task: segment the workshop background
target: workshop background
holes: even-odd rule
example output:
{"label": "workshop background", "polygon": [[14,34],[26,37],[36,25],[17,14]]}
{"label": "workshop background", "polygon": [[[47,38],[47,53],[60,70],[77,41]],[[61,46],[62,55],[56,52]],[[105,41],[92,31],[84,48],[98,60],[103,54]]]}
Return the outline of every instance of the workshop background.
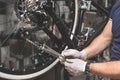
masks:
{"label": "workshop background", "polygon": [[[50,64],[53,64],[54,66],[41,75],[36,77],[32,79],[27,79],[30,80],[109,80],[111,79],[100,76],[99,77],[96,75],[91,74],[87,75],[82,75],[78,77],[74,77],[70,75],[64,70],[64,66],[60,64],[58,60],[52,63],[52,60],[56,60],[52,56],[48,55],[44,55],[43,59],[41,60],[45,63],[47,63],[47,65],[42,63],[39,59],[40,57],[41,59],[41,54],[34,54],[36,53],[43,52],[37,50],[32,46],[24,41],[14,39],[14,38],[9,39],[9,41],[4,40],[5,37],[9,37],[8,34],[17,33],[17,30],[22,26],[26,25],[27,27],[31,27],[30,23],[29,25],[28,23],[27,25],[19,21],[19,20],[16,14],[14,9],[15,9],[14,4],[16,0],[0,0],[0,70],[3,71],[5,70],[1,68],[10,69],[12,71],[13,71],[17,69],[21,69],[21,70],[26,67],[27,68],[31,68],[33,63],[38,65],[36,66],[45,66],[45,67]],[[85,22],[84,25],[86,26],[84,30],[85,33],[86,29],[91,29],[92,31],[91,23],[94,22],[100,21],[104,18],[100,16],[102,15],[101,14],[97,15],[97,19],[96,16],[97,12],[92,12],[88,11],[90,12],[86,13],[84,18]],[[71,22],[70,21],[68,17],[69,14],[68,14],[61,10],[69,11],[66,5],[64,5],[64,1],[59,1],[58,3],[62,8],[60,9],[63,14],[63,15],[60,16],[65,16],[65,19],[67,22]],[[108,7],[114,4],[115,2],[115,0],[103,0],[103,4],[99,4],[102,5],[106,5],[104,6]],[[102,53],[106,53],[104,55],[104,59],[109,60],[109,48]],[[45,36],[47,35],[42,32],[43,31],[39,31],[34,35],[38,36],[42,36],[43,38],[43,34]],[[8,80],[6,79],[0,78],[0,80]],[[49,41],[47,36],[45,40]],[[38,62],[41,62],[41,64],[37,64]],[[91,7],[95,10],[94,6]],[[45,69],[43,68],[41,67],[41,69]],[[57,35],[61,36],[58,34],[57,34]],[[1,44],[5,43],[4,44],[4,45]],[[20,35],[16,36],[17,37]],[[28,47],[23,47],[26,46]],[[9,74],[9,69],[8,71]],[[20,73],[15,73],[18,74]],[[96,1],[98,0],[94,0]],[[33,25],[32,27],[34,27]],[[30,60],[31,58],[31,62]]]}

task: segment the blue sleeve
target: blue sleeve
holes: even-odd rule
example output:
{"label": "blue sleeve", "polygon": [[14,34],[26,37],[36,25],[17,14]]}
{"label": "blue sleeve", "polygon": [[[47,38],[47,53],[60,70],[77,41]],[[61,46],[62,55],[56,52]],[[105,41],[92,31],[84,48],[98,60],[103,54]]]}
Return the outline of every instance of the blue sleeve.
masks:
{"label": "blue sleeve", "polygon": [[115,11],[118,7],[119,9],[120,3],[120,1],[117,1],[112,8],[110,14],[109,18],[112,19]]}

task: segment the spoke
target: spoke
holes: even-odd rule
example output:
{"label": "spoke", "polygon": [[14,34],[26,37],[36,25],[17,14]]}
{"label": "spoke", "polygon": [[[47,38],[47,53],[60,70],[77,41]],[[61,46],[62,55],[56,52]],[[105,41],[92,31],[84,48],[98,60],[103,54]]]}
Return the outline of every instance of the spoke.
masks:
{"label": "spoke", "polygon": [[6,22],[0,23],[0,25],[8,24],[6,23],[11,23],[12,21],[11,20]]}
{"label": "spoke", "polygon": [[0,45],[0,47],[4,45],[5,43],[6,42],[10,39],[11,35],[18,29],[16,27],[14,28],[10,31],[11,32],[7,34],[10,34],[6,36],[6,37]]}

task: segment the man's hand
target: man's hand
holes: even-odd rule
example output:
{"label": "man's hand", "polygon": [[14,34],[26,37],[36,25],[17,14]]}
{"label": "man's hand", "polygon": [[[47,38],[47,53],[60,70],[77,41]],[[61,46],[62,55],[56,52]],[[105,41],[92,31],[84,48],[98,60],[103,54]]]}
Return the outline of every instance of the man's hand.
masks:
{"label": "man's hand", "polygon": [[65,67],[65,68],[70,74],[74,76],[78,76],[82,75],[85,71],[85,69],[87,62],[84,61],[80,59],[66,59],[65,63],[64,61],[63,63]]}
{"label": "man's hand", "polygon": [[87,54],[84,50],[80,51],[73,49],[70,49],[62,51],[62,55],[66,58],[79,58],[85,60],[86,60]]}

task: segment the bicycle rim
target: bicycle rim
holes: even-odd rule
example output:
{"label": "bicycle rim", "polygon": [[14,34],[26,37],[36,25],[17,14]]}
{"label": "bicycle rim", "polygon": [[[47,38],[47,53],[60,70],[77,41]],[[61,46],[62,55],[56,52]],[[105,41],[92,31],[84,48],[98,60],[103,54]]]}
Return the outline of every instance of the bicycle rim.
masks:
{"label": "bicycle rim", "polygon": [[[28,19],[28,23],[29,23],[29,19],[27,17],[29,16],[24,15],[24,17],[21,18],[21,15],[23,16],[24,12],[21,12],[23,10],[20,7],[18,8],[22,10],[15,13],[14,6],[12,5],[9,6],[7,6],[10,11],[7,11],[6,14],[10,14],[9,16],[9,20],[1,22],[1,25],[6,25],[3,23],[8,23],[6,24],[14,27],[11,27],[11,29],[8,29],[6,34],[5,32],[3,28],[3,30],[1,34],[3,39],[5,39],[1,41],[1,48],[2,52],[1,53],[6,53],[4,54],[9,55],[5,57],[3,54],[1,54],[1,59],[0,72],[0,76],[1,78],[10,79],[28,79],[36,77],[41,75],[45,73],[55,66],[59,61],[59,59],[55,58],[52,56],[41,51],[37,50],[33,46],[29,44],[21,38],[19,40],[18,36],[14,38],[12,33],[15,33],[15,35],[18,31],[18,29],[21,26],[26,26],[26,25],[26,24],[22,24],[23,20],[26,16],[26,19],[24,21],[26,20],[27,21]],[[72,22],[73,27],[71,27],[72,33],[70,38],[73,39],[73,35],[75,31],[77,24],[78,16],[77,18],[78,12],[78,0],[74,0],[75,7],[73,23]],[[41,58],[41,55],[46,60],[42,60],[47,62],[44,62],[44,65],[41,61],[41,65],[40,62],[41,60],[38,59]],[[43,32],[42,31],[38,31],[36,34],[36,35],[41,34],[42,36]],[[17,0],[23,2],[28,0]],[[33,61],[29,61],[28,58],[33,59]],[[27,50],[29,54],[24,54]],[[33,65],[28,64],[28,65],[26,64],[30,62]],[[43,53],[38,55],[39,52]],[[38,53],[36,54],[32,54],[32,52],[34,53]],[[2,14],[6,17],[7,19],[6,15]],[[13,25],[13,24],[17,24],[14,26]],[[6,51],[6,50],[10,50],[11,51]],[[16,64],[14,67],[13,64]],[[18,14],[19,12],[22,14]],[[19,27],[15,27],[15,26],[19,26]],[[12,37],[12,39],[8,39]],[[37,62],[35,61],[37,58]],[[28,24],[27,25],[29,27],[29,24]],[[41,43],[45,42],[43,41],[44,42],[39,42]],[[11,46],[7,45],[10,44]],[[31,68],[32,66],[32,69],[28,69]],[[11,6],[12,8],[12,9],[10,8]],[[17,14],[17,16],[16,18],[16,14]],[[14,18],[11,17],[15,16],[14,17]],[[22,64],[22,66],[19,65]],[[14,68],[15,66],[16,68],[16,69]],[[70,23],[69,20],[68,22]],[[4,61],[6,60],[7,62]],[[33,26],[32,28],[34,28]],[[34,39],[33,37],[32,39]],[[15,41],[15,45],[14,43]],[[12,59],[11,57],[12,55]],[[8,64],[9,62],[9,66]],[[4,20],[4,17],[3,18]],[[31,37],[30,38],[31,40]],[[46,59],[47,58],[49,59]],[[25,60],[22,60],[23,59]],[[27,66],[24,66],[25,65]],[[25,67],[22,67],[23,66]],[[26,67],[28,68],[25,68]]]}

